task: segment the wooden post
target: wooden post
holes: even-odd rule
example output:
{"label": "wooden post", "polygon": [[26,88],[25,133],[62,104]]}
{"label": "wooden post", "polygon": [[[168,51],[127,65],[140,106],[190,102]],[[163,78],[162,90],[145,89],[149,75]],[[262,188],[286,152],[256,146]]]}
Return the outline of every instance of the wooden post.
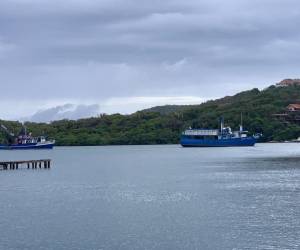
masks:
{"label": "wooden post", "polygon": [[11,169],[11,170],[18,169],[23,167],[23,165],[27,166],[27,169],[31,169],[29,168],[35,169],[39,168],[40,169],[44,167],[45,169],[50,168],[51,162],[51,160],[49,159],[42,159],[38,160],[33,160],[15,161],[10,161],[4,162],[6,161],[1,162],[0,160],[0,169],[4,170]]}

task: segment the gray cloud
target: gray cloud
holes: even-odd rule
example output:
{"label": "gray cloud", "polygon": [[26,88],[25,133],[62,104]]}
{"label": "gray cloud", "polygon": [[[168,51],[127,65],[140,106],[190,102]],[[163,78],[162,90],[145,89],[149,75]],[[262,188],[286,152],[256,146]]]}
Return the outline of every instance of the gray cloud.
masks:
{"label": "gray cloud", "polygon": [[89,117],[96,116],[99,114],[100,110],[99,105],[96,104],[92,105],[82,105],[66,104],[61,106],[57,106],[52,108],[40,110],[31,116],[26,118],[21,119],[26,121],[41,122],[47,122],[64,119],[76,120],[77,119]]}
{"label": "gray cloud", "polygon": [[[206,1],[192,0],[186,1],[172,0],[160,1],[106,0],[102,1],[82,0],[68,0],[64,1],[52,0],[2,0],[0,4],[0,72],[1,102],[10,102],[17,106],[19,101],[37,103],[68,99],[74,100],[78,103],[100,103],[112,98],[125,98],[143,96],[197,96],[203,98],[231,94],[237,91],[253,87],[264,87],[286,77],[299,78],[299,66],[300,39],[298,29],[300,22],[300,3],[295,0],[230,0],[226,1],[216,0]],[[0,117],[5,113],[0,111]]]}
{"label": "gray cloud", "polygon": [[25,118],[21,119],[27,121],[40,122],[49,122],[57,120],[66,119],[74,120],[98,115],[100,111],[99,105],[95,104],[90,105],[86,105],[64,104],[66,105],[57,106],[52,108],[44,109],[38,111],[30,117]]}

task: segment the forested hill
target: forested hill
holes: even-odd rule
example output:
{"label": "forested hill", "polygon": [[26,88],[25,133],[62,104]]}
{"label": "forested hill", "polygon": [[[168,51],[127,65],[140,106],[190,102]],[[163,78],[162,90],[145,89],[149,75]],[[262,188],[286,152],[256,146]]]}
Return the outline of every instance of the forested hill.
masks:
{"label": "forested hill", "polygon": [[194,107],[194,105],[165,105],[163,106],[157,106],[147,109],[142,110],[141,112],[157,112],[164,115],[171,114],[169,113],[183,111],[186,109]]}
{"label": "forested hill", "polygon": [[[254,89],[198,105],[186,106],[169,106],[155,107],[151,109],[137,112],[130,115],[122,115],[118,114],[108,115],[103,114],[95,118],[81,119],[76,121],[70,120],[55,121],[49,124],[39,123],[26,123],[27,128],[35,135],[45,134],[50,137],[56,139],[58,145],[106,145],[129,144],[155,144],[178,143],[180,134],[183,129],[190,127],[214,128],[218,127],[218,120],[220,116],[224,117],[225,123],[235,129],[237,129],[240,121],[240,113],[243,113],[244,127],[251,133],[260,132],[264,134],[263,140],[268,141],[274,140],[281,141],[296,138],[300,136],[300,126],[293,124],[284,125],[272,117],[272,114],[283,111],[288,104],[293,103],[300,103],[300,86],[293,85],[286,87],[277,87],[273,86],[261,91]],[[16,133],[21,128],[21,124],[17,122],[0,121],[10,129]]]}

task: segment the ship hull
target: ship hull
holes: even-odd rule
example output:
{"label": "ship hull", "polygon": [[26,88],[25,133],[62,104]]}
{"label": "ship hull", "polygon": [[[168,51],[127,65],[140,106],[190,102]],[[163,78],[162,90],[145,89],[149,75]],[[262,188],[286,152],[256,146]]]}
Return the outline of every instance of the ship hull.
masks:
{"label": "ship hull", "polygon": [[49,143],[45,143],[29,144],[25,144],[5,145],[0,145],[0,150],[18,150],[35,149],[52,149],[54,147],[54,143],[50,142]]}
{"label": "ship hull", "polygon": [[180,143],[183,147],[233,147],[250,146],[254,146],[256,141],[255,138],[251,137],[247,137],[243,138],[239,138],[219,139],[197,139],[185,138],[181,138]]}

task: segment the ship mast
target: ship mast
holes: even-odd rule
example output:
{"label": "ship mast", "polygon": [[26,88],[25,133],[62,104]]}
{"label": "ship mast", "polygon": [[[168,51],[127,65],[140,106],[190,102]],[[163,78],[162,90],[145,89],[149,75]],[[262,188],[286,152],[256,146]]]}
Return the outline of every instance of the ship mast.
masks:
{"label": "ship mast", "polygon": [[220,117],[220,124],[221,134],[223,134],[224,124],[224,117],[222,117],[224,116]]}
{"label": "ship mast", "polygon": [[240,118],[240,132],[243,132],[243,120],[242,113],[241,111]]}

